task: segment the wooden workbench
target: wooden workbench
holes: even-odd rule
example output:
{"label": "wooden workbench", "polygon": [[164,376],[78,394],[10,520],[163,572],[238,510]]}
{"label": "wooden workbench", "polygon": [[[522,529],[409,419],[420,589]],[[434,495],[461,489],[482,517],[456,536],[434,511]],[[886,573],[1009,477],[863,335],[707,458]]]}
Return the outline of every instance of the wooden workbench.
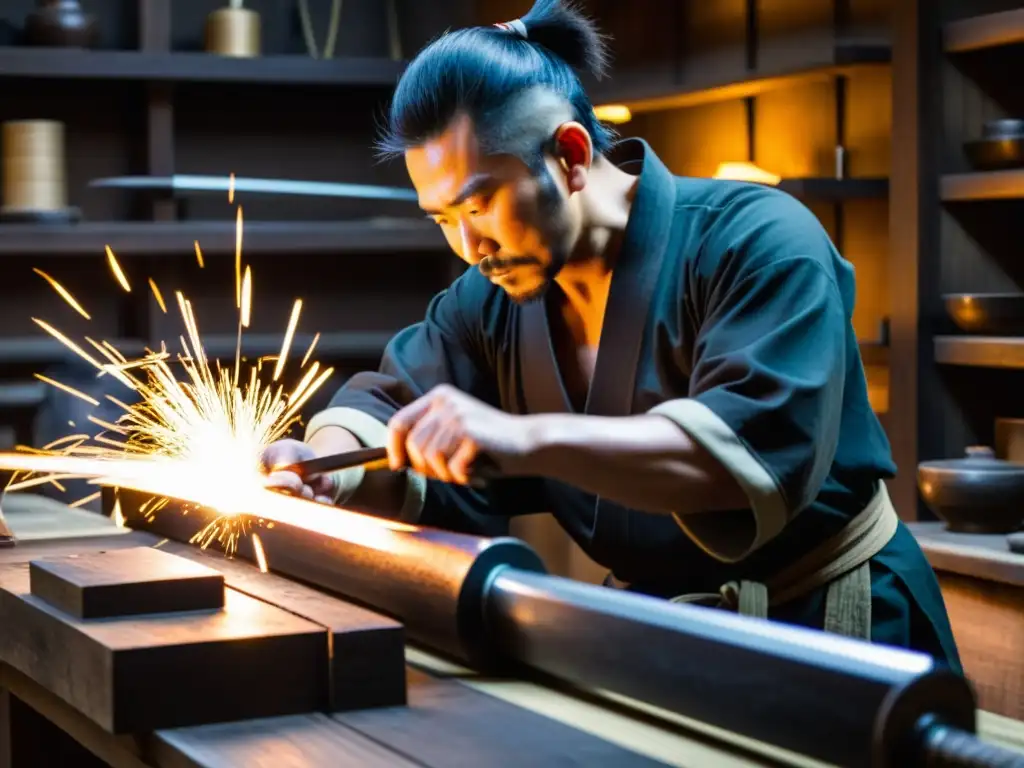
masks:
{"label": "wooden workbench", "polygon": [[[487,679],[410,646],[405,650],[409,705],[331,714],[320,713],[173,729],[127,736],[111,735],[36,682],[0,660],[0,768],[55,765],[182,768],[348,766],[415,766],[434,768],[573,765],[656,766],[809,766],[818,764],[660,712],[527,681]],[[0,550],[0,566],[7,567],[46,555],[93,552],[135,546],[158,546],[169,551],[196,551],[143,533],[118,530],[106,518],[73,514],[61,524],[59,510],[49,509],[52,520],[28,519],[9,511],[6,519],[16,534],[23,529],[31,536],[12,549]],[[983,737],[1005,745],[1024,746],[1021,724],[981,712],[980,724]],[[274,586],[281,578],[234,561],[230,569],[237,577],[240,566],[250,570],[245,579],[267,579],[259,594],[274,605]],[[315,593],[326,609],[343,601],[321,592]],[[286,582],[289,595],[302,587]],[[312,616],[307,603],[303,618]],[[211,563],[220,556],[202,556]]]}

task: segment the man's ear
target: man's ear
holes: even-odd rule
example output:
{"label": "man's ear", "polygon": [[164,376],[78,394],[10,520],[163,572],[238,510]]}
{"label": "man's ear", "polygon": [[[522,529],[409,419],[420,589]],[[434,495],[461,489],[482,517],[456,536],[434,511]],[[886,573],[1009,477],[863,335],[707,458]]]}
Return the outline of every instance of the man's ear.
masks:
{"label": "man's ear", "polygon": [[554,150],[556,158],[563,170],[570,194],[581,191],[586,185],[593,158],[593,145],[588,131],[579,122],[567,122],[558,127],[554,136]]}

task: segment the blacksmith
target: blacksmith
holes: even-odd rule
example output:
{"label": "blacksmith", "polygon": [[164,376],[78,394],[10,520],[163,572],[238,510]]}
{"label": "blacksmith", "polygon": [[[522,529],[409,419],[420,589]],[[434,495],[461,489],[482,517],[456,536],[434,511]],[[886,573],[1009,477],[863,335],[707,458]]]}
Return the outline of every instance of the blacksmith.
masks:
{"label": "blacksmith", "polygon": [[[353,376],[309,423],[304,441],[283,441],[267,450],[268,467],[365,446],[387,446],[393,472],[349,470],[305,483],[292,473],[272,473],[272,484],[332,503],[425,524],[484,534],[504,533],[511,515],[550,511],[588,554],[611,571],[606,584],[668,599],[708,601],[739,612],[923,651],[961,669],[938,582],[910,532],[899,522],[882,481],[896,472],[886,436],[868,402],[865,375],[852,325],[855,276],[814,216],[795,199],[773,188],[751,183],[675,177],[643,140],[617,141],[598,120],[576,73],[601,73],[606,59],[602,38],[591,22],[558,0],[539,0],[524,17],[504,24],[451,31],[428,46],[412,62],[397,85],[381,150],[403,158],[422,207],[470,269],[431,301],[423,321],[400,332],[388,346],[378,371]],[[504,476],[481,492],[467,485],[475,460],[495,463]]]}

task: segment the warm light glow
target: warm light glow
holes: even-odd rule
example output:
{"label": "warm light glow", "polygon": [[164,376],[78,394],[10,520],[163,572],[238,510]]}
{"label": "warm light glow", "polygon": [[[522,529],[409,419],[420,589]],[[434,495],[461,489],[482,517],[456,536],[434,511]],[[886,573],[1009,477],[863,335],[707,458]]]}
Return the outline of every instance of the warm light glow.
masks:
{"label": "warm light glow", "polygon": [[631,110],[626,105],[613,104],[608,105],[599,105],[594,108],[594,112],[595,116],[599,121],[614,124],[623,124],[627,123],[631,120],[632,116]]}
{"label": "warm light glow", "polygon": [[195,253],[199,267],[202,268],[204,267],[204,261],[203,256],[199,242],[196,240],[194,244]]}
{"label": "warm light glow", "polygon": [[781,177],[771,173],[750,162],[725,162],[720,164],[712,178],[755,182],[775,186],[781,181]]}
{"label": "warm light glow", "polygon": [[[332,376],[333,368],[322,369],[316,360],[306,367],[317,337],[303,358],[303,377],[290,392],[277,382],[285,369],[303,303],[296,299],[270,384],[264,380],[260,360],[243,371],[237,350],[233,372],[207,357],[191,302],[178,290],[175,296],[184,327],[181,353],[173,357],[163,345],[132,361],[108,342],[84,337],[92,353],[43,320],[32,318],[37,325],[99,371],[137,393],[140,403],[131,406],[109,394],[107,398],[124,412],[112,422],[89,414],[88,420],[105,430],[91,439],[85,434],[67,435],[40,449],[19,447],[16,452],[0,453],[0,468],[15,471],[7,490],[17,490],[50,483],[61,489],[60,480],[85,477],[94,485],[136,490],[150,496],[138,509],[149,520],[173,499],[183,502],[182,513],[205,509],[213,519],[193,540],[205,548],[216,540],[230,553],[237,547],[238,538],[257,526],[271,527],[278,522],[384,551],[394,551],[396,531],[416,530],[413,526],[288,496],[266,487],[260,458],[266,445],[285,436],[312,395]],[[251,319],[253,278],[250,265],[236,284],[239,314],[239,338]],[[39,379],[97,407],[97,399],[40,374]],[[115,279],[126,291],[131,289],[110,247],[106,248],[107,260]],[[254,538],[253,545],[263,571],[267,566],[263,542]],[[115,524],[125,524],[119,497],[112,510]],[[70,295],[52,278],[48,282],[66,302]],[[72,506],[84,505],[99,497],[99,491],[73,502]],[[148,281],[162,309],[167,309],[153,279]],[[241,212],[236,263],[240,265]]]}

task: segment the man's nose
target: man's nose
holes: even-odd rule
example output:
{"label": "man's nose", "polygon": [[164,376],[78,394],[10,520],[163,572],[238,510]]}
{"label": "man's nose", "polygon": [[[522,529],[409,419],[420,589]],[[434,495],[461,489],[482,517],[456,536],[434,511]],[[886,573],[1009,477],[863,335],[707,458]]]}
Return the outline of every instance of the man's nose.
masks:
{"label": "man's nose", "polygon": [[498,250],[497,244],[493,241],[478,234],[467,219],[463,219],[460,224],[460,235],[464,260],[473,265],[479,263],[483,258],[496,254]]}

